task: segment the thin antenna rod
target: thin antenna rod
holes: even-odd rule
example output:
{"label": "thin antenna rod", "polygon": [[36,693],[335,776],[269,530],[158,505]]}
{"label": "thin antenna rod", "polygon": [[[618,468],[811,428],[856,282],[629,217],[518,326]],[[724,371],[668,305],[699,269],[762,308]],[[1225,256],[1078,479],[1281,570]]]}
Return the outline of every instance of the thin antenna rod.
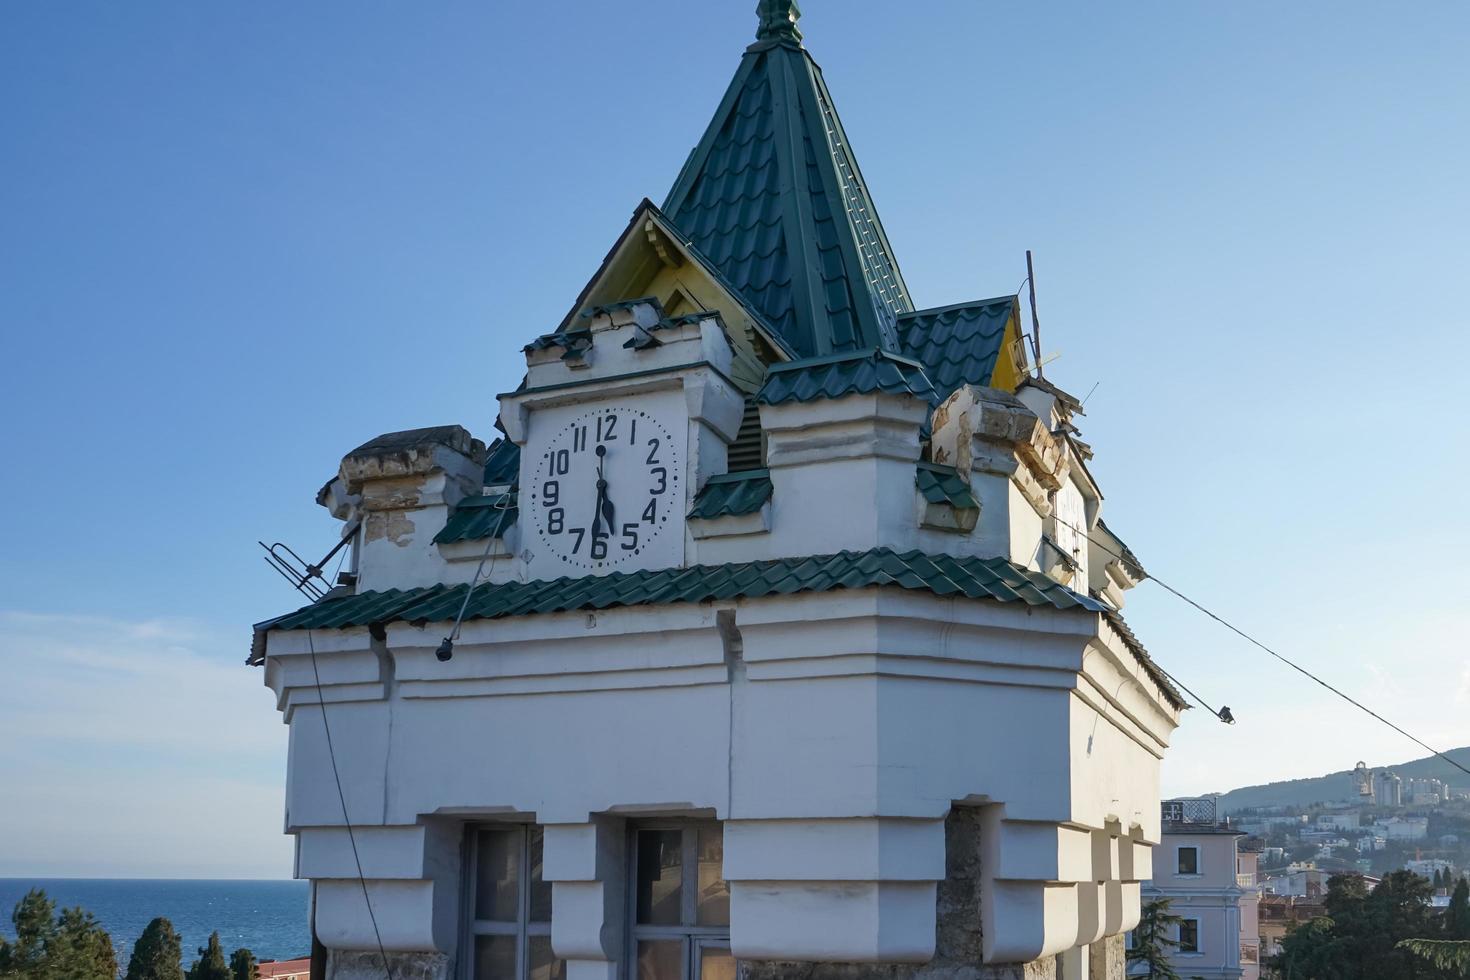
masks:
{"label": "thin antenna rod", "polygon": [[1034,274],[1032,251],[1028,249],[1026,253],[1027,277],[1031,314],[1033,324],[1032,339],[1032,346],[1038,379],[1044,377],[1040,340],[1039,336],[1040,332],[1036,303],[1036,290]]}

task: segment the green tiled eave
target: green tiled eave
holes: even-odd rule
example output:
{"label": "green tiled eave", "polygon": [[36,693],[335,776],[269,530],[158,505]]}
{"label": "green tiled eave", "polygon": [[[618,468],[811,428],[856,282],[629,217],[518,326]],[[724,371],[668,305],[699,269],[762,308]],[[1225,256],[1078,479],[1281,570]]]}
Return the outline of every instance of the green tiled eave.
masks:
{"label": "green tiled eave", "polygon": [[920,461],[916,474],[916,486],[928,502],[938,504],[948,504],[958,509],[979,509],[979,501],[974,497],[970,484],[952,467]]}
{"label": "green tiled eave", "polygon": [[692,518],[710,520],[726,516],[741,516],[758,512],[771,497],[773,490],[769,470],[761,469],[726,474],[710,478],[696,497],[688,516]]}
{"label": "green tiled eave", "polygon": [[492,443],[487,453],[483,482],[486,487],[511,486],[517,483],[519,478],[520,448],[508,439],[501,438]]}
{"label": "green tiled eave", "polygon": [[1007,323],[1017,308],[1016,296],[1005,297],[912,312],[899,316],[897,324],[901,353],[924,364],[941,400],[965,384],[984,386],[990,385],[1000,355]]}
{"label": "green tiled eave", "polygon": [[[893,587],[938,595],[1115,616],[1105,603],[1076,593],[1045,576],[999,558],[959,557],[879,549],[821,556],[642,571],[541,581],[483,584],[474,590],[465,609],[466,619],[485,619],[620,607],[733,600],[872,587]],[[380,626],[395,622],[421,623],[453,621],[464,602],[468,585],[439,585],[413,590],[374,592],[331,598],[258,625],[255,664],[264,658],[259,635],[273,631]],[[1139,646],[1135,653],[1156,682],[1174,699],[1175,690]]]}
{"label": "green tiled eave", "polygon": [[896,317],[912,309],[907,289],[818,66],[793,39],[773,39],[750,46],[713,119],[680,174],[662,210],[801,357],[879,346],[897,350]]}
{"label": "green tiled eave", "polygon": [[758,394],[758,401],[765,404],[779,404],[790,401],[805,402],[823,398],[836,398],[848,395],[882,392],[916,397],[930,404],[937,403],[936,392],[920,362],[877,349],[853,354],[840,354],[770,365],[765,383]]}
{"label": "green tiled eave", "polygon": [[446,544],[461,541],[500,538],[516,523],[518,516],[516,496],[512,494],[493,494],[467,498],[459,503],[451,513],[446,525],[433,539],[435,544]]}

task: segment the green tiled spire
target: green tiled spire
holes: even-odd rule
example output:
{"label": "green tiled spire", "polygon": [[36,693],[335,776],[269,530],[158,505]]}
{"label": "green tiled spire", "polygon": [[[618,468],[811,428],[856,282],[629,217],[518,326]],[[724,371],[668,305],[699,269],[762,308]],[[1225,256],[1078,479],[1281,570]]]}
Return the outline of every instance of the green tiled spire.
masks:
{"label": "green tiled spire", "polygon": [[896,318],[914,308],[818,65],[801,46],[796,0],[760,0],[758,40],[747,51],[715,115],[664,204],[663,212],[767,320],[797,354],[808,357],[876,348],[899,351]]}

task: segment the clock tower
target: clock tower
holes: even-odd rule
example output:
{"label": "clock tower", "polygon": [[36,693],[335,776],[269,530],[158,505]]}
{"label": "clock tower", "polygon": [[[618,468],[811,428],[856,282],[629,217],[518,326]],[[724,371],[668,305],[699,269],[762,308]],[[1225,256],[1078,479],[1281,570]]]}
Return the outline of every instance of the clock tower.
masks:
{"label": "clock tower", "polygon": [[[527,376],[520,390],[500,396],[502,428],[520,449],[519,504],[522,526],[519,556],[530,576],[537,579],[683,566],[686,562],[686,516],[699,489],[710,476],[727,472],[729,444],[738,437],[747,397],[733,376],[736,352],[723,319],[718,313],[698,312],[670,317],[657,296],[595,306],[577,313],[568,324],[526,346]],[[634,223],[650,221],[651,205],[642,206]]]}

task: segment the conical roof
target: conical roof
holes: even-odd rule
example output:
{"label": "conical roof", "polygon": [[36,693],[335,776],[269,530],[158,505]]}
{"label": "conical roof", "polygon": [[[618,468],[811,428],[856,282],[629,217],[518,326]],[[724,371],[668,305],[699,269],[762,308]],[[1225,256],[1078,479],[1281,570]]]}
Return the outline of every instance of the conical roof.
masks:
{"label": "conical roof", "polygon": [[896,318],[914,307],[819,68],[801,44],[795,0],[761,0],[758,41],[748,49],[712,121],[690,157],[664,205],[663,212],[772,325],[799,355],[808,357],[877,347],[899,351]]}

